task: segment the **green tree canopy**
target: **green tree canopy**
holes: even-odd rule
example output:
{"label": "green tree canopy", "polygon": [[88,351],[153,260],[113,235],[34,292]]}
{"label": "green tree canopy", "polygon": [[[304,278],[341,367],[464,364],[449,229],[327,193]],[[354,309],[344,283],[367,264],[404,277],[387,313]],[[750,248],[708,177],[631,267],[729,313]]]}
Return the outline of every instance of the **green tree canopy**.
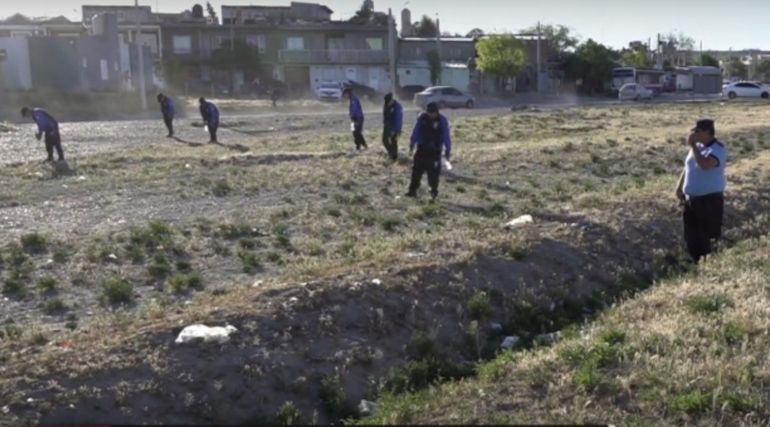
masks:
{"label": "green tree canopy", "polygon": [[258,53],[257,48],[250,45],[241,39],[235,39],[233,43],[233,47],[231,50],[230,42],[226,41],[218,48],[212,52],[213,67],[217,69],[229,70],[231,69],[240,70],[246,73],[251,74],[258,73],[260,66],[260,59]]}
{"label": "green tree canopy", "polygon": [[487,37],[482,39],[477,42],[476,47],[478,53],[477,68],[483,72],[503,77],[511,77],[520,73],[526,65],[527,59],[523,42],[517,39],[511,34],[503,34]]}
{"label": "green tree canopy", "polygon": [[435,21],[428,16],[427,15],[423,15],[420,21],[413,24],[414,31],[417,37],[434,37],[438,36],[438,27]]}
{"label": "green tree canopy", "polygon": [[[568,52],[572,51],[578,44],[578,37],[572,34],[572,30],[568,27],[563,25],[557,25],[548,24],[540,26],[541,37],[549,40],[554,52],[561,56]],[[537,25],[525,29],[521,32],[535,34],[537,33]]]}
{"label": "green tree canopy", "polygon": [[612,68],[616,66],[617,53],[611,49],[589,38],[587,41],[578,46],[574,53],[568,56],[565,62],[565,73],[570,78],[582,80],[582,84],[583,90],[590,91],[604,91],[605,83],[610,80]]}
{"label": "green tree canopy", "polygon": [[638,68],[650,68],[653,64],[650,58],[649,53],[646,49],[641,50],[627,50],[621,54],[620,61],[622,65],[635,67]]}
{"label": "green tree canopy", "polygon": [[727,65],[728,74],[732,77],[737,77],[741,79],[748,79],[748,67],[742,62],[740,58],[732,58]]}
{"label": "green tree canopy", "polygon": [[704,66],[708,66],[719,67],[719,61],[713,56],[709,54],[702,54],[699,59],[698,64],[699,65]]}

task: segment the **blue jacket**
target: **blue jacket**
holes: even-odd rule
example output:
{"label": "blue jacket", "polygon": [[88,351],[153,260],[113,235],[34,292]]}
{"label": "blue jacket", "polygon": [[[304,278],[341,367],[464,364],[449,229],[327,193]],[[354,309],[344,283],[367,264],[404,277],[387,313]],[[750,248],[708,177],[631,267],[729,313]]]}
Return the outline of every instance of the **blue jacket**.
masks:
{"label": "blue jacket", "polygon": [[349,112],[350,118],[353,122],[361,122],[364,120],[364,116],[360,102],[358,98],[354,95],[350,94]]}
{"label": "blue jacket", "polygon": [[32,117],[38,127],[38,133],[51,132],[58,132],[58,122],[48,113],[44,110],[39,108],[33,108]]}
{"label": "blue jacket", "polygon": [[420,114],[415,124],[410,140],[410,148],[417,146],[417,155],[441,157],[442,147],[446,158],[449,158],[451,154],[451,140],[448,120],[440,113],[436,119],[432,119],[426,112]]}
{"label": "blue jacket", "polygon": [[395,133],[399,133],[402,131],[403,115],[403,108],[400,103],[394,100],[393,105],[385,105],[383,109],[383,122],[385,129],[391,132]]}
{"label": "blue jacket", "polygon": [[169,98],[165,97],[161,103],[161,111],[164,117],[171,118],[173,118],[175,114],[175,109],[173,101]]}
{"label": "blue jacket", "polygon": [[200,105],[200,112],[203,120],[205,124],[219,124],[219,112],[217,108],[212,102],[206,102],[202,105]]}

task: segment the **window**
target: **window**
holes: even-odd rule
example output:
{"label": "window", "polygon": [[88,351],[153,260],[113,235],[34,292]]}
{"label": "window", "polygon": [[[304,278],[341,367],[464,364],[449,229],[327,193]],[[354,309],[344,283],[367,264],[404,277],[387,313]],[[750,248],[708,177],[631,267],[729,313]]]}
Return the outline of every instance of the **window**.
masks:
{"label": "window", "polygon": [[191,36],[173,36],[173,52],[176,54],[188,54],[192,53],[192,43]]}
{"label": "window", "polygon": [[369,50],[383,50],[383,39],[379,37],[375,38],[366,38],[366,42]]}
{"label": "window", "polygon": [[84,69],[88,67],[88,62],[87,57],[83,57],[82,60],[82,68],[84,68]]}
{"label": "window", "polygon": [[109,80],[109,76],[108,61],[103,59],[100,62],[101,80],[105,81]]}
{"label": "window", "polygon": [[256,47],[261,54],[266,50],[266,40],[265,35],[248,35],[246,38],[246,42],[249,46]]}
{"label": "window", "polygon": [[304,38],[302,37],[288,37],[287,40],[287,49],[290,50],[304,50]]}
{"label": "window", "polygon": [[415,56],[419,56],[423,53],[421,48],[419,47],[415,47],[414,52],[415,52]]}

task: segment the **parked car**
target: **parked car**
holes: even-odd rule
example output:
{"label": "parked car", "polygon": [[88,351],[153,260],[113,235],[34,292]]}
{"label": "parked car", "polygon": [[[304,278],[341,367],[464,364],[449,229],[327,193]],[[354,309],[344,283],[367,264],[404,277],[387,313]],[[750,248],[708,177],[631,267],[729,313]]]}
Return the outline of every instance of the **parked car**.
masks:
{"label": "parked car", "polygon": [[341,101],[342,97],[342,86],[337,82],[322,82],[317,85],[316,90],[316,95],[319,100],[326,101]]}
{"label": "parked car", "polygon": [[620,101],[629,100],[633,100],[637,101],[643,99],[651,99],[655,93],[653,91],[645,87],[644,85],[636,83],[626,83],[619,89],[618,94],[618,98]]}
{"label": "parked car", "polygon": [[368,100],[373,101],[381,100],[384,96],[375,89],[352,80],[342,81],[342,88],[351,88],[352,90],[359,98]]}
{"label": "parked car", "polygon": [[753,97],[766,99],[770,97],[770,88],[764,84],[744,81],[730,83],[722,86],[722,96],[726,96],[730,99],[734,99],[738,97]]}
{"label": "parked car", "polygon": [[448,107],[453,108],[462,107],[469,108],[473,108],[475,104],[475,100],[473,96],[464,93],[455,88],[447,86],[436,86],[430,87],[419,93],[415,94],[414,99],[414,104],[424,110],[429,102],[434,102],[438,103],[440,108],[444,108]]}

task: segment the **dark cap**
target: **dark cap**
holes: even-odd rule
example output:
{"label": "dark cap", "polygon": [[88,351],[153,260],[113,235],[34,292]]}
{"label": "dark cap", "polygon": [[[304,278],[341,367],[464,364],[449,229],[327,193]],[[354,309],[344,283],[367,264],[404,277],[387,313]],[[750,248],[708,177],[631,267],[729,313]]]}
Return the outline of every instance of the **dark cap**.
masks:
{"label": "dark cap", "polygon": [[342,93],[343,95],[347,94],[351,94],[352,93],[352,89],[349,87],[345,87],[344,89],[343,87]]}
{"label": "dark cap", "polygon": [[698,130],[710,132],[712,134],[716,133],[715,132],[714,120],[710,119],[701,119],[696,121],[696,126],[692,129],[693,131]]}
{"label": "dark cap", "polygon": [[427,104],[426,111],[429,113],[438,113],[439,111],[439,107],[437,103],[435,102],[431,102]]}
{"label": "dark cap", "polygon": [[387,93],[384,97],[385,104],[386,103],[390,103],[392,101],[393,97],[392,93]]}
{"label": "dark cap", "polygon": [[201,103],[202,104],[206,102],[206,99],[204,97],[200,97],[199,99],[199,103]]}

